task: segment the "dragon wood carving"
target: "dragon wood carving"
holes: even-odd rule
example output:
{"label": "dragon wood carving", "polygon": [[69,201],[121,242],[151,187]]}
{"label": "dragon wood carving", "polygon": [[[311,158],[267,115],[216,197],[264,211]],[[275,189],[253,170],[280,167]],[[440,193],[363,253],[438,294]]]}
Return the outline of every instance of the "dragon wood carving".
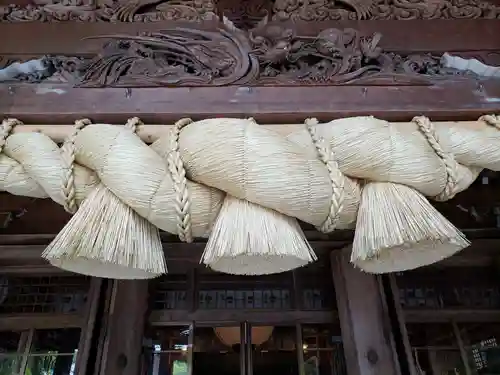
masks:
{"label": "dragon wood carving", "polygon": [[[139,87],[162,86],[282,85],[309,85],[381,84],[388,85],[409,84],[430,85],[437,81],[478,78],[470,73],[444,68],[439,57],[428,55],[402,55],[384,52],[379,46],[380,34],[365,36],[352,29],[326,29],[313,37],[296,35],[294,30],[277,25],[269,25],[250,32],[224,27],[213,31],[179,28],[134,36],[121,35],[101,37],[108,39],[103,45],[102,51],[92,59],[73,57],[51,57],[45,59],[60,83],[63,77],[74,77],[66,82],[82,87]],[[20,80],[31,82],[35,79],[19,76]],[[47,81],[46,73],[42,81]]]}
{"label": "dragon wood carving", "polygon": [[458,75],[466,76],[462,73],[445,69],[440,65],[440,57],[428,55],[417,55],[403,56],[392,53],[384,53],[379,45],[382,36],[377,33],[371,36],[364,36],[354,29],[327,29],[322,31],[315,37],[296,36],[291,29],[283,29],[277,26],[268,26],[261,35],[251,35],[252,44],[254,48],[252,52],[259,59],[260,67],[259,84],[310,84],[314,85],[323,84],[429,84],[436,80]]}
{"label": "dragon wood carving", "polygon": [[222,13],[235,23],[238,27],[251,28],[263,18],[276,21],[289,20],[318,21],[327,20],[348,20],[363,19],[386,20],[429,19],[476,19],[480,18],[491,19],[500,19],[500,7],[485,0],[274,0],[186,0],[30,0],[34,3],[26,6],[14,5],[0,6],[0,22],[23,22],[27,21],[48,22],[69,21],[92,22],[150,22],[167,20],[178,21],[199,21],[212,19]]}

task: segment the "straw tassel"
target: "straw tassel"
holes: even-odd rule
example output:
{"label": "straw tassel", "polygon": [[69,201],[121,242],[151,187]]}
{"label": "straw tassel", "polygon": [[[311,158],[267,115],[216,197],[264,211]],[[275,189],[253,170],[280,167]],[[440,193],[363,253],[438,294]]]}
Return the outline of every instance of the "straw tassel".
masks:
{"label": "straw tassel", "polygon": [[202,262],[214,270],[230,274],[247,275],[263,275],[288,271],[305,265],[317,259],[296,219],[281,214],[273,210],[227,195],[223,203],[221,210],[213,228],[202,257]]}
{"label": "straw tassel", "polygon": [[434,263],[451,256],[470,245],[464,235],[431,205],[424,196],[412,188],[400,184],[371,182],[363,188],[352,251],[351,262],[356,266],[367,272],[374,273],[383,273],[403,271],[416,268]]}
{"label": "straw tassel", "polygon": [[[120,279],[146,279],[156,277],[167,272],[166,264],[158,229],[126,205],[107,188],[103,184],[99,184],[83,202],[75,214],[41,255],[51,263],[60,268],[70,271],[92,276]],[[76,131],[64,149],[70,153],[75,151],[72,145],[76,136]],[[134,130],[138,123],[138,119],[131,119],[126,126]],[[67,181],[74,183],[74,179],[71,175],[72,168],[68,168]],[[72,187],[65,183],[63,191],[68,192]],[[74,194],[65,194],[70,199],[74,200]],[[74,155],[66,158],[74,163]],[[77,130],[82,128],[84,124],[78,123]],[[74,202],[65,206],[73,208]]]}

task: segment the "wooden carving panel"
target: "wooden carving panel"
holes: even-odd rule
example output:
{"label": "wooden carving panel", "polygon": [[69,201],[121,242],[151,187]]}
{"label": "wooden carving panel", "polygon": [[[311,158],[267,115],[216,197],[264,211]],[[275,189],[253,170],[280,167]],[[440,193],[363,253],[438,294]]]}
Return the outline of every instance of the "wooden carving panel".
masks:
{"label": "wooden carving panel", "polygon": [[168,20],[197,21],[213,19],[224,15],[239,27],[252,28],[259,22],[267,20],[297,20],[310,21],[367,19],[378,20],[441,19],[500,19],[500,5],[494,2],[482,0],[277,0],[273,2],[269,0],[153,0],[18,0],[12,6],[0,1],[0,22],[21,22],[28,21],[47,22],[70,21],[93,22],[151,22]]}
{"label": "wooden carving panel", "polygon": [[311,36],[300,35],[293,29],[275,24],[249,32],[227,28],[208,30],[178,27],[159,31],[141,33],[137,36],[129,35],[102,36],[102,49],[95,57],[81,56],[55,56],[43,57],[46,70],[16,76],[17,81],[70,83],[78,87],[131,87],[265,85],[427,85],[460,80],[474,80],[479,77],[467,72],[442,67],[440,54],[400,54],[392,52],[384,52],[379,43],[382,37],[379,33],[365,35],[351,28],[341,29],[329,28]]}
{"label": "wooden carving panel", "polygon": [[471,19],[475,18],[498,19],[500,15],[500,7],[482,0],[362,0],[276,0],[272,19],[279,20],[297,20],[310,21],[366,19],[381,20],[439,19]]}

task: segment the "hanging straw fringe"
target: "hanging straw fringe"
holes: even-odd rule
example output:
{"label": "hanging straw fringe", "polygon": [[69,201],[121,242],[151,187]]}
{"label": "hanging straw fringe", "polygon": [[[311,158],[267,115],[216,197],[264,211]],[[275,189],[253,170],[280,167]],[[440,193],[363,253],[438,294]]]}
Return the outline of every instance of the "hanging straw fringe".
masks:
{"label": "hanging straw fringe", "polygon": [[[51,263],[60,268],[70,271],[92,276],[120,279],[144,279],[156,277],[167,272],[166,265],[158,229],[136,213],[128,206],[123,203],[107,188],[103,184],[99,184],[83,202],[80,208],[41,255]],[[73,168],[75,148],[74,141],[79,131],[89,124],[90,120],[81,120],[76,123],[74,132],[62,148],[68,168],[63,189],[67,203],[67,210],[73,213],[76,208],[74,188]],[[126,127],[135,132],[140,122],[136,117],[127,122]]]}
{"label": "hanging straw fringe", "polygon": [[147,279],[156,277],[167,272],[163,251],[158,230],[143,218],[138,215],[122,202],[101,183],[81,205],[79,209],[42,254],[51,264],[65,270],[91,276],[119,279]]}
{"label": "hanging straw fringe", "polygon": [[246,275],[262,275],[288,271],[305,265],[317,259],[312,249],[308,243],[296,219],[280,214],[273,210],[227,195],[218,217],[215,222],[210,236],[202,256],[202,263],[206,264],[213,270],[231,274]]}
{"label": "hanging straw fringe", "polygon": [[351,258],[351,262],[356,266],[367,272],[376,273],[397,272],[416,268],[434,263],[451,256],[461,250],[470,245],[464,235],[456,228],[430,204],[424,196],[413,189],[399,184],[370,182],[363,188]]}

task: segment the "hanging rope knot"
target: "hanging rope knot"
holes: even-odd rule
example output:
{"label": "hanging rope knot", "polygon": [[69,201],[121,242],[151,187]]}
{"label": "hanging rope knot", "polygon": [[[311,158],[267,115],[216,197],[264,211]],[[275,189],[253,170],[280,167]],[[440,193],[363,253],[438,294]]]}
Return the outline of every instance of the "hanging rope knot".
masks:
{"label": "hanging rope knot", "polygon": [[2,126],[0,132],[0,154],[2,153],[7,139],[13,131],[16,126],[19,125],[23,125],[23,123],[19,120],[13,118],[9,118],[2,121]]}
{"label": "hanging rope knot", "polygon": [[479,121],[483,121],[489,125],[496,128],[496,129],[500,130],[500,115],[484,115],[479,118]]}
{"label": "hanging rope knot", "polygon": [[458,164],[452,154],[445,152],[441,146],[433,124],[430,119],[424,116],[415,116],[412,121],[419,127],[419,129],[426,138],[429,144],[437,155],[442,161],[445,167],[446,177],[446,181],[444,189],[434,199],[438,201],[446,201],[453,198],[457,194],[458,180]]}
{"label": "hanging rope knot", "polygon": [[66,166],[62,188],[62,193],[64,197],[64,208],[68,213],[73,214],[77,211],[78,207],[76,201],[76,192],[74,171],[75,155],[75,140],[80,130],[81,130],[86,126],[92,123],[90,119],[81,119],[75,121],[72,133],[67,137],[61,148],[61,154]]}
{"label": "hanging rope knot", "polygon": [[185,118],[176,122],[172,130],[170,140],[170,151],[167,157],[168,168],[174,183],[174,188],[176,192],[176,198],[175,207],[177,214],[177,229],[179,238],[183,241],[189,243],[193,241],[191,215],[190,211],[191,201],[187,184],[186,171],[183,164],[179,150],[179,138],[182,128],[192,123],[191,119]]}
{"label": "hanging rope knot", "polygon": [[332,232],[337,226],[344,203],[344,194],[345,178],[343,174],[340,170],[333,151],[328,143],[322,138],[318,136],[315,127],[318,123],[317,118],[310,118],[305,120],[305,124],[310,135],[312,142],[316,149],[320,160],[326,165],[332,186],[332,194],[330,207],[328,215],[326,219],[321,226],[317,228],[319,230],[324,233]]}

